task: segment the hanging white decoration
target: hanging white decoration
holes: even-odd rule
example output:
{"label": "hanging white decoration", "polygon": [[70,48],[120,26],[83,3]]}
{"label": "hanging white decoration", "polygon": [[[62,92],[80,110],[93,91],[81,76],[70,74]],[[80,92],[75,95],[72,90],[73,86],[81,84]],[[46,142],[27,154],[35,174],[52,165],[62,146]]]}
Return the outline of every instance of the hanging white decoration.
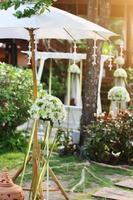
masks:
{"label": "hanging white decoration", "polygon": [[93,61],[92,64],[95,65],[96,65],[96,61],[97,55],[96,53],[97,47],[96,43],[97,41],[96,37],[94,40],[94,46],[93,47],[94,51],[92,57],[93,57]]}
{"label": "hanging white decoration", "polygon": [[124,45],[123,41],[121,41],[120,46],[120,56],[123,57],[125,55],[123,53],[124,49]]}
{"label": "hanging white decoration", "polygon": [[79,66],[77,64],[73,63],[73,64],[69,66],[68,71],[68,72],[77,74],[81,74],[79,73],[81,72]]}
{"label": "hanging white decoration", "polygon": [[28,50],[28,60],[27,64],[30,65],[31,63],[31,41],[29,39]]}
{"label": "hanging white decoration", "polygon": [[123,68],[120,68],[116,69],[114,73],[114,77],[118,78],[122,78],[126,79],[127,77],[127,73]]}
{"label": "hanging white decoration", "polygon": [[76,63],[76,59],[77,51],[77,46],[75,41],[74,43],[74,53],[73,51],[74,55],[74,65]]}
{"label": "hanging white decoration", "polygon": [[35,48],[34,50],[35,54],[35,60],[37,60],[37,51],[38,41],[36,37],[35,38],[35,42],[34,40]]}
{"label": "hanging white decoration", "polygon": [[121,68],[123,66],[125,62],[124,57],[123,50],[124,52],[124,46],[123,41],[120,41],[120,45],[119,43],[120,47],[120,55],[116,57],[115,61],[118,67],[120,66]]}
{"label": "hanging white decoration", "polygon": [[123,102],[121,101],[125,102],[129,102],[130,101],[130,97],[128,92],[127,92],[126,88],[119,86],[115,86],[109,90],[108,95],[108,99],[112,101],[116,101]]}
{"label": "hanging white decoration", "polygon": [[118,56],[115,60],[116,64],[120,66],[123,66],[125,62],[123,57],[122,56]]}
{"label": "hanging white decoration", "polygon": [[111,48],[112,50],[111,45],[110,43],[109,48],[109,65],[108,66],[110,69],[111,70],[113,66],[112,63],[112,52]]}

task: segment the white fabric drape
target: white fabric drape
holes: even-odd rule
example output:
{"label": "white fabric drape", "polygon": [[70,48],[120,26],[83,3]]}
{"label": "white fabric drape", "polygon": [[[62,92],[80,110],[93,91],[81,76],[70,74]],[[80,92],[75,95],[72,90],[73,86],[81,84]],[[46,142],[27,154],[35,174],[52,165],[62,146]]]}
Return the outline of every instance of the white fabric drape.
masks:
{"label": "white fabric drape", "polygon": [[71,77],[71,90],[70,99],[74,99],[75,106],[77,106],[81,107],[82,105],[81,95],[80,88],[80,78],[79,74],[72,74]]}

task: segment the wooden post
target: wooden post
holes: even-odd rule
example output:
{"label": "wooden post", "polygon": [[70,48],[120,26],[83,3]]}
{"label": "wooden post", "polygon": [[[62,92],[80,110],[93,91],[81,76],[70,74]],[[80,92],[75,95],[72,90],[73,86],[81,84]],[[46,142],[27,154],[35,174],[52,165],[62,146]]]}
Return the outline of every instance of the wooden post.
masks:
{"label": "wooden post", "polygon": [[[33,143],[32,160],[33,161],[32,168],[32,187],[31,185],[32,191],[32,198],[33,200],[36,192],[36,190],[37,186],[39,177],[39,173],[40,159],[40,147],[38,141],[38,123],[37,121],[34,134]],[[31,63],[33,79],[33,101],[35,101],[37,97],[37,75],[35,59],[35,38],[34,31],[37,29],[31,28],[27,28],[28,31],[30,36],[31,48]],[[40,185],[39,193],[36,199],[43,200],[43,195],[42,190]]]}
{"label": "wooden post", "polygon": [[33,99],[34,101],[37,97],[37,73],[36,69],[35,56],[35,38],[34,31],[37,29],[29,28],[25,28],[29,31],[31,46],[31,65],[32,69],[33,81]]}

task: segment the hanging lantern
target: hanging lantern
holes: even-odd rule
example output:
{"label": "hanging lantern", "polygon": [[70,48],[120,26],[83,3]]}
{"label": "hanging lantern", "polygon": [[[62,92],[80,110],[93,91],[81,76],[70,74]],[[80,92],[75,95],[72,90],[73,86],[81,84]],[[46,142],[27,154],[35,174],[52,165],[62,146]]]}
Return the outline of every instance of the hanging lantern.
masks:
{"label": "hanging lantern", "polygon": [[0,174],[0,200],[24,200],[24,195],[21,187],[14,184],[9,175],[7,171],[4,171],[4,172]]}

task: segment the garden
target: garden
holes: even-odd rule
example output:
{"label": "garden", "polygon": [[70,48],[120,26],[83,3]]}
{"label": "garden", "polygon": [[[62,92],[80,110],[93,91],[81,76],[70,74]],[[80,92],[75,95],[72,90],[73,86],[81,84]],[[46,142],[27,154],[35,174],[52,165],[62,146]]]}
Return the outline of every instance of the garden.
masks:
{"label": "garden", "polygon": [[[27,6],[27,1],[9,1],[0,3],[0,19],[8,18],[0,24],[0,39],[10,38],[27,40],[27,47],[28,51],[21,51],[28,61],[25,66],[8,64],[5,62],[0,62],[0,172],[0,196],[1,200],[6,200],[11,199],[18,200],[25,199],[40,200],[44,199],[49,200],[55,199],[56,200],[81,200],[114,199],[119,200],[132,199],[133,191],[133,123],[132,94],[133,72],[132,67],[125,68],[125,58],[124,41],[116,34],[96,24],[53,7],[50,7],[54,1],[50,0],[42,0],[30,2]],[[107,104],[103,105],[103,98],[101,94],[103,80],[108,73],[111,77],[110,87],[106,95]],[[58,52],[54,51],[50,52],[38,51],[43,45],[46,36],[45,47],[51,49],[56,44],[68,47],[71,52]],[[82,26],[77,30],[76,26]],[[58,43],[52,40],[56,38]],[[42,25],[45,20],[46,26]],[[59,40],[68,40],[64,42]],[[111,36],[112,40],[108,40]]]}

